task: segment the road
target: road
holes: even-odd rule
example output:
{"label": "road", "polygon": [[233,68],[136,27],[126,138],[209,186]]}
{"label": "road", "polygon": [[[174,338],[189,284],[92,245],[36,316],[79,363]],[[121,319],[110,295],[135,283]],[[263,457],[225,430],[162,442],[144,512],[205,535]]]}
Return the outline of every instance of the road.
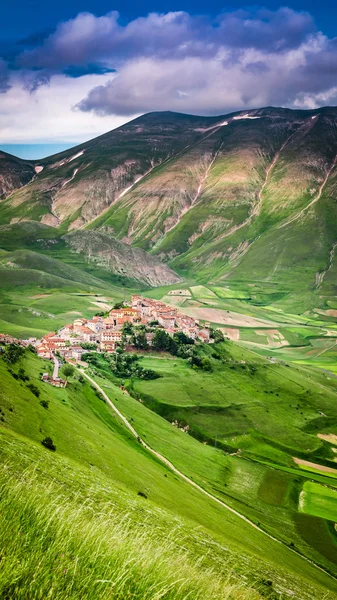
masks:
{"label": "road", "polygon": [[[284,545],[281,541],[262,529],[242,514],[234,509],[224,502],[204,489],[177,469],[171,462],[162,455],[153,449],[142,439],[134,428],[111,400],[100,386],[82,369],[77,369],[100,393],[104,398],[109,406],[110,406],[123,422],[127,428],[143,447],[153,455],[161,462],[167,466],[170,470],[207,497],[215,502],[244,521],[270,539],[282,545]],[[307,562],[335,580],[337,579],[327,571],[294,549],[287,546],[288,550],[299,556]]]}
{"label": "road", "polygon": [[56,356],[54,354],[53,356],[54,366],[53,375],[53,379],[57,379],[58,377],[59,366],[59,362]]}

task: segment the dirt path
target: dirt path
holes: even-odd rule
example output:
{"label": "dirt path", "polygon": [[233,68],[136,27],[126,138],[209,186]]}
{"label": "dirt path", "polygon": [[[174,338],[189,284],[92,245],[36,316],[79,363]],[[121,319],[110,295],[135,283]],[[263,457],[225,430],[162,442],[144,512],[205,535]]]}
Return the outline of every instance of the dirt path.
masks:
{"label": "dirt path", "polygon": [[[100,392],[108,404],[123,422],[127,428],[143,447],[147,450],[161,462],[166,465],[169,469],[194,488],[227,510],[232,513],[258,531],[279,544],[284,545],[281,541],[265,531],[242,514],[234,509],[224,502],[204,489],[177,469],[172,463],[161,454],[154,450],[145,442],[141,438],[137,432],[124,415],[119,410],[100,386],[82,369],[77,370]],[[337,581],[337,578],[332,575],[312,561],[292,548],[287,548],[291,551],[333,579]]]}
{"label": "dirt path", "polygon": [[253,208],[249,216],[241,223],[232,227],[219,238],[224,239],[230,236],[237,231],[241,229],[250,223],[252,219],[260,214],[263,199],[262,198],[262,194],[269,180],[270,173],[276,165],[283,150],[292,138],[297,132],[297,130],[287,138],[275,155],[265,172],[265,178],[263,183],[257,195],[258,201]]}
{"label": "dirt path", "polygon": [[279,226],[280,229],[299,219],[305,213],[315,204],[318,202],[322,195],[325,186],[331,174],[337,163],[337,155],[336,155],[330,167],[326,173],[326,175],[319,189],[317,194],[310,203],[295,215]]}
{"label": "dirt path", "polygon": [[337,242],[335,242],[332,246],[332,247],[329,253],[328,265],[326,269],[320,273],[317,273],[316,283],[315,287],[319,289],[322,285],[325,277],[329,270],[332,268],[336,250],[337,246]]}

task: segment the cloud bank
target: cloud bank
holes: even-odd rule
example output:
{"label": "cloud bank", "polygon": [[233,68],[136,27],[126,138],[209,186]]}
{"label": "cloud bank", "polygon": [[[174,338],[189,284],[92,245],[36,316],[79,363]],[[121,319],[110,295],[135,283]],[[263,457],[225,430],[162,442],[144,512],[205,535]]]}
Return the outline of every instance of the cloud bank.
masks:
{"label": "cloud bank", "polygon": [[[277,10],[251,9],[223,13],[214,19],[204,16],[194,16],[185,12],[153,13],[124,24],[116,11],[100,16],[81,12],[73,19],[59,24],[54,31],[32,35],[26,44],[21,40],[15,53],[12,48],[10,58],[0,60],[0,91],[5,95],[10,93],[10,86],[19,82],[24,90],[38,98],[42,88],[49,89],[51,101],[53,87],[57,81],[58,90],[63,81],[69,95],[67,110],[75,108],[75,115],[90,113],[90,118],[103,125],[107,116],[117,116],[118,120],[154,110],[171,110],[199,114],[223,114],[233,110],[271,105],[311,108],[328,103],[337,103],[337,39],[330,39],[317,29],[310,14],[284,7]],[[78,100],[79,89],[85,90]],[[71,86],[77,91],[71,96]],[[74,116],[74,122],[82,120]]]}

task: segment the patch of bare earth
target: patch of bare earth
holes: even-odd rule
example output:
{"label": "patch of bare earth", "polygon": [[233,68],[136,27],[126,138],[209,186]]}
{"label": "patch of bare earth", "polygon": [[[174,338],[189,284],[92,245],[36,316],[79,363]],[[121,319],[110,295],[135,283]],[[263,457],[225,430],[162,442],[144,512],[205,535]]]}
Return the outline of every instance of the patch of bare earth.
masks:
{"label": "patch of bare earth", "polygon": [[230,311],[212,308],[199,307],[201,308],[187,308],[183,310],[190,316],[195,318],[225,325],[231,325],[239,327],[265,327],[272,324],[269,322],[260,320],[253,317]]}
{"label": "patch of bare earth", "polygon": [[92,304],[93,304],[101,309],[106,311],[111,310],[112,306],[104,302],[98,301],[93,301]]}
{"label": "patch of bare earth", "polygon": [[294,457],[293,458],[294,462],[299,465],[315,469],[324,472],[333,473],[337,475],[337,470],[333,468],[328,467],[308,461]]}
{"label": "patch of bare earth", "polygon": [[38,295],[31,296],[28,298],[33,299],[38,299],[48,297],[52,294],[36,294]]}
{"label": "patch of bare earth", "polygon": [[240,331],[239,329],[231,328],[220,328],[224,335],[225,336],[232,341],[238,341],[240,338]]}
{"label": "patch of bare earth", "polygon": [[318,433],[317,436],[318,437],[321,439],[326,441],[332,444],[337,445],[337,435],[333,434],[326,434]]}

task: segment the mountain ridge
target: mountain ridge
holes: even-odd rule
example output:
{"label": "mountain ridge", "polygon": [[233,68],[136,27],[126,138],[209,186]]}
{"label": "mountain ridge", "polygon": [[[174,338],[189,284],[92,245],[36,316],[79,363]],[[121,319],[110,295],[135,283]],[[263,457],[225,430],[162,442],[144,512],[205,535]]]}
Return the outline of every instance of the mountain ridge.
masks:
{"label": "mountain ridge", "polygon": [[331,287],[336,268],[333,249],[337,241],[337,230],[334,224],[335,207],[337,147],[337,108],[333,107],[306,110],[266,107],[217,116],[202,117],[171,112],[153,112],[139,117],[100,137],[33,164],[43,170],[34,175],[33,180],[0,203],[0,222],[7,225],[26,220],[34,220],[57,228],[63,236],[73,230],[107,232],[122,243],[136,247],[156,256],[183,277],[190,276],[206,282],[232,278],[247,279],[253,272],[255,278],[284,283],[290,280],[311,294],[317,290],[316,281],[320,281],[321,291]]}

